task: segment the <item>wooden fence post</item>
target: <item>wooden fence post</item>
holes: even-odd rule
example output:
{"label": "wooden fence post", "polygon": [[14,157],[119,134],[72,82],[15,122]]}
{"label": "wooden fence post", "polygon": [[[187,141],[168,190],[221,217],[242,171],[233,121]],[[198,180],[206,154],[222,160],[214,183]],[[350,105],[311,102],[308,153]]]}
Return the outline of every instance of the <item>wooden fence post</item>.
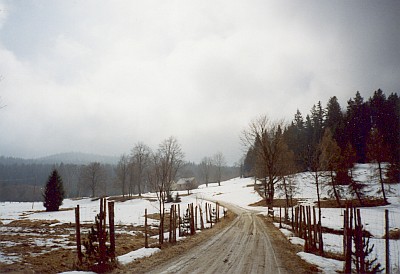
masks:
{"label": "wooden fence post", "polygon": [[81,242],[80,225],[80,212],[79,205],[77,205],[77,207],[75,209],[75,215],[76,233],[76,234],[77,252],[79,264],[82,264],[82,255]]}
{"label": "wooden fence post", "polygon": [[194,222],[195,220],[194,224],[195,230],[196,232],[198,225],[198,220],[197,222],[198,216],[198,212],[197,214],[198,208],[197,204],[195,207]]}
{"label": "wooden fence post", "polygon": [[173,242],[176,243],[176,226],[177,218],[176,205],[173,205]]}
{"label": "wooden fence post", "polygon": [[216,204],[216,222],[219,222],[219,213],[220,209],[218,201]]}
{"label": "wooden fence post", "polygon": [[344,269],[343,268],[344,273],[351,273],[351,260],[352,234],[352,219],[353,215],[352,212],[352,208],[347,207],[345,211],[344,212],[344,235],[343,239],[344,257],[345,258]]}
{"label": "wooden fence post", "polygon": [[202,209],[200,205],[199,207],[200,221],[200,227],[201,225],[200,229],[203,230],[204,228],[204,223]]}
{"label": "wooden fence post", "polygon": [[147,218],[147,207],[145,210],[145,248],[148,248],[148,233]]}
{"label": "wooden fence post", "polygon": [[303,238],[303,209],[302,211],[303,207],[304,206],[300,205],[299,210],[299,237],[302,238]]}
{"label": "wooden fence post", "polygon": [[108,204],[109,218],[110,242],[110,246],[111,256],[114,261],[115,259],[115,234],[114,215],[114,202],[109,202]]}
{"label": "wooden fence post", "polygon": [[180,208],[180,204],[178,204],[178,221],[179,233],[179,237],[183,236],[182,235],[181,224],[181,219]]}
{"label": "wooden fence post", "polygon": [[358,227],[357,231],[358,235],[357,237],[359,240],[359,246],[360,264],[360,269],[361,273],[365,273],[365,256],[363,248],[363,242],[362,227],[361,218],[360,209],[357,209],[357,221]]}
{"label": "wooden fence post", "polygon": [[310,251],[309,242],[307,231],[307,223],[306,208],[304,205],[302,208],[303,222],[302,221],[303,232],[303,237],[305,241],[304,250],[306,252]]}
{"label": "wooden fence post", "polygon": [[194,235],[195,234],[195,230],[194,225],[195,224],[194,219],[194,207],[192,202],[189,206],[190,218],[190,225],[191,235]]}
{"label": "wooden fence post", "polygon": [[386,272],[388,274],[390,273],[390,256],[389,239],[389,212],[387,208],[385,211],[385,240],[386,258],[385,262],[386,268],[385,266]]}
{"label": "wooden fence post", "polygon": [[104,221],[103,222],[104,216],[104,211],[105,211],[103,198],[100,198],[100,205],[99,224],[98,230],[99,238],[98,236],[99,243],[100,263],[101,264],[105,262],[106,258],[105,234]]}
{"label": "wooden fence post", "polygon": [[209,216],[211,227],[211,229],[213,225],[212,212],[212,206],[210,203],[209,208]]}
{"label": "wooden fence post", "polygon": [[316,213],[315,206],[313,206],[313,228],[314,240],[314,244],[315,248],[317,248],[318,238],[318,229],[316,217]]}
{"label": "wooden fence post", "polygon": [[160,224],[161,222],[160,226],[161,230],[160,231],[160,239],[159,241],[161,245],[164,243],[164,230],[165,214],[165,208],[163,205],[162,212],[162,216],[160,216]]}
{"label": "wooden fence post", "polygon": [[295,231],[294,226],[294,209],[292,204],[291,209],[291,222],[292,230]]}
{"label": "wooden fence post", "polygon": [[307,206],[307,225],[308,235],[309,243],[309,247],[312,248],[314,247],[313,242],[312,232],[311,225],[311,207],[309,206]]}
{"label": "wooden fence post", "polygon": [[173,215],[172,211],[173,213],[173,206],[175,205],[171,205],[171,209],[169,211],[169,235],[168,240],[171,244],[172,242],[173,234],[172,230],[173,232],[173,220],[172,220],[173,218],[172,213]]}
{"label": "wooden fence post", "polygon": [[103,228],[104,226],[104,232],[106,228],[106,224],[107,208],[107,200],[104,196],[103,198],[103,203],[104,203],[103,207],[104,211],[103,212],[104,216],[103,217],[104,224]]}

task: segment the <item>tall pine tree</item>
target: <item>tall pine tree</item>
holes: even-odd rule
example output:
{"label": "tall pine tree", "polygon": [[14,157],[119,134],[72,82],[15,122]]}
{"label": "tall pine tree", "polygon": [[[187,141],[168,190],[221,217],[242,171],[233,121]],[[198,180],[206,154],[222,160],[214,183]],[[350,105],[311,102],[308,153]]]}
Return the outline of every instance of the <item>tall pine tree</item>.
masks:
{"label": "tall pine tree", "polygon": [[49,177],[45,187],[45,190],[43,194],[44,202],[43,204],[46,209],[46,211],[59,211],[59,206],[63,204],[62,203],[64,198],[64,194],[63,183],[61,178],[56,169],[54,169]]}

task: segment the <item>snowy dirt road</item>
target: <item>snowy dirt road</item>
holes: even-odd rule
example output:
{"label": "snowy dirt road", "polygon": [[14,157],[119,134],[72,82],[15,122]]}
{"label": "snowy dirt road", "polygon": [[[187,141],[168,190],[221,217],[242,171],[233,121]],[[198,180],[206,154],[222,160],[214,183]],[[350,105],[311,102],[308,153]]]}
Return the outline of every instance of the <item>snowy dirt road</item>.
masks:
{"label": "snowy dirt road", "polygon": [[201,245],[193,249],[189,253],[171,261],[164,263],[155,269],[150,273],[286,273],[285,269],[276,256],[273,249],[267,230],[260,217],[255,213],[236,207],[232,208],[232,205],[227,206],[239,215],[229,226]]}

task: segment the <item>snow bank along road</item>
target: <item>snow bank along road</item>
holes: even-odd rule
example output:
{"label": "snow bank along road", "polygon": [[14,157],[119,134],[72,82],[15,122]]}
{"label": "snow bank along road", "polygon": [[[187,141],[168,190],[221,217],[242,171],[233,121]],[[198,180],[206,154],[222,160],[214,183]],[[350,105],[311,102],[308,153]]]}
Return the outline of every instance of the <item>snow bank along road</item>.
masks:
{"label": "snow bank along road", "polygon": [[231,205],[223,205],[239,215],[229,226],[201,245],[192,249],[185,255],[171,261],[164,263],[155,269],[150,273],[283,273],[287,273],[281,263],[276,257],[268,235],[267,230],[261,219],[256,213]]}

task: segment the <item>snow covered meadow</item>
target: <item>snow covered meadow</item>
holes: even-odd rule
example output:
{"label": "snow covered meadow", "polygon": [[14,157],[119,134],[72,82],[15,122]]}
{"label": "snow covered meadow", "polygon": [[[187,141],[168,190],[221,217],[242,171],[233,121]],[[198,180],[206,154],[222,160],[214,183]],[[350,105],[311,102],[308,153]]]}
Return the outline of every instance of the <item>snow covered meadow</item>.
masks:
{"label": "snow covered meadow", "polygon": [[[99,201],[86,198],[73,200],[69,199],[65,199],[58,212],[46,212],[42,202],[29,203],[21,202],[6,202],[0,203],[0,232],[3,237],[7,235],[19,235],[24,236],[23,243],[10,241],[0,241],[0,263],[8,264],[19,263],[23,262],[25,256],[39,256],[45,254],[46,250],[37,250],[38,252],[26,250],[26,254],[6,253],[2,251],[8,247],[14,247],[19,245],[30,246],[52,246],[52,250],[57,249],[75,249],[75,243],[70,241],[75,237],[75,230],[73,226],[63,230],[64,235],[61,238],[56,234],[60,232],[56,228],[65,224],[75,224],[75,214],[73,209],[78,205],[80,209],[80,224],[93,224],[95,217],[99,212]],[[127,227],[137,227],[144,226],[145,220],[144,214],[146,208],[148,215],[159,213],[159,205],[156,196],[151,193],[147,193],[141,198],[135,197],[135,199],[128,200],[124,202],[116,202],[114,210],[115,216],[115,224],[118,228],[115,233],[125,233],[133,235],[143,233],[139,231],[126,230]],[[159,250],[156,248],[149,249],[141,248],[118,257],[118,261],[123,264],[128,263],[138,258],[149,256]],[[186,196],[182,195],[180,205],[183,211],[187,208],[187,205],[192,203],[204,206],[205,201],[199,199],[196,195]],[[39,228],[32,229],[25,227],[12,226],[12,224],[19,221],[29,221],[42,223],[43,229]],[[154,219],[148,218],[148,226],[158,227],[159,221]],[[204,226],[207,228],[211,225],[205,222]],[[220,215],[222,216],[223,212],[221,207]],[[164,238],[168,238],[168,233],[166,233]],[[42,237],[44,233],[47,237]]]}
{"label": "snow covered meadow", "polygon": [[[43,232],[37,228],[33,229],[21,228],[9,225],[16,221],[43,221],[50,234],[57,234],[57,227],[75,222],[74,208],[79,204],[81,223],[93,223],[95,216],[99,211],[99,202],[87,198],[76,200],[65,199],[60,212],[46,212],[41,202],[23,203],[8,202],[0,203],[0,235],[14,234],[27,235],[24,243],[0,240],[0,265],[21,263],[26,256],[41,256],[49,251],[38,250],[35,254],[35,246],[40,245],[52,246],[51,250],[58,249],[75,250],[74,236],[75,232],[73,226],[65,228],[63,237],[58,236],[42,238]],[[216,184],[202,185],[188,196],[181,195],[181,208],[186,208],[187,204],[203,205],[208,200],[218,201],[265,214],[268,210],[264,207],[253,207],[248,205],[262,200],[253,187],[254,180],[250,178],[238,178],[223,182],[220,187]],[[375,245],[374,254],[382,265],[385,265],[384,230],[384,210],[388,208],[390,219],[390,230],[400,229],[400,184],[391,185],[391,190],[388,194],[390,205],[361,209],[362,221],[366,228],[373,236],[371,242]],[[121,226],[144,226],[144,212],[146,208],[149,214],[158,213],[158,202],[154,194],[147,193],[144,197],[115,203],[115,224]],[[298,186],[295,197],[308,204],[316,200],[316,193],[312,178],[306,173],[296,174],[292,181]],[[343,269],[343,262],[325,258],[303,252],[298,253],[303,259],[315,264],[325,273],[334,273]],[[322,208],[322,225],[337,230],[343,229],[343,209],[337,208]],[[379,185],[371,179],[372,168],[368,165],[358,165],[354,172],[357,179],[370,184],[369,195],[381,197],[376,193],[379,189]],[[140,248],[128,251],[117,258],[122,264],[130,262],[138,258],[148,256],[159,250],[155,248],[151,249]],[[341,253],[343,240],[341,235],[324,234],[325,249],[332,252]],[[392,273],[399,272],[400,240],[390,240],[391,260]],[[7,248],[22,244],[28,247],[23,254],[4,252]],[[289,239],[293,244],[302,244],[303,240],[294,236],[287,228],[280,229]],[[326,189],[322,189],[322,198],[328,197]],[[118,233],[126,233],[134,235],[136,231],[122,231]],[[157,225],[159,221],[149,219],[150,224]],[[275,209],[275,214],[279,214],[279,209]],[[278,191],[277,196],[283,196]]]}

